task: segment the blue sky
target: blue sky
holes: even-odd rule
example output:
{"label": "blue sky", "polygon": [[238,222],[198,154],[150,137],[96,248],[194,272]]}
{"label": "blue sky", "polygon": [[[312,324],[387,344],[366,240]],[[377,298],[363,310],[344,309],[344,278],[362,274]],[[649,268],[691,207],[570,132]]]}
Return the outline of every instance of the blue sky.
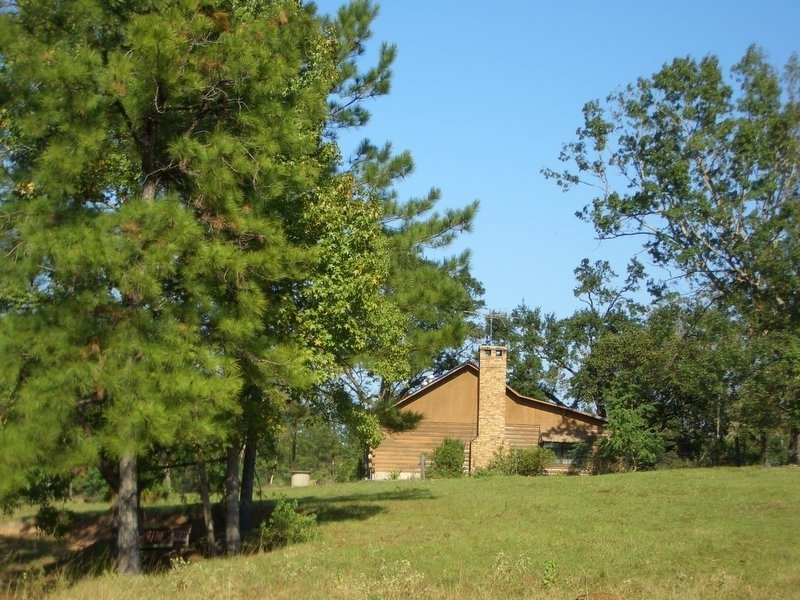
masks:
{"label": "blue sky", "polygon": [[[472,249],[473,275],[485,285],[487,308],[508,311],[522,302],[565,317],[576,308],[573,271],[583,257],[610,260],[619,274],[638,247],[634,242],[598,242],[591,227],[573,216],[591,198],[587,190],[564,193],[539,173],[544,166],[558,167],[557,159],[562,143],[572,140],[580,122],[582,104],[654,72],[675,57],[717,55],[726,70],[738,61],[753,42],[764,49],[773,65],[784,66],[792,52],[799,51],[800,1],[659,2],[633,1],[525,1],[385,0],[381,5],[368,55],[374,57],[382,40],[399,45],[391,95],[369,104],[373,120],[356,134],[378,142],[391,141],[396,150],[411,150],[417,168],[398,188],[403,198],[424,194],[431,186],[442,189],[441,207],[460,206],[476,198],[481,202],[473,233],[462,236],[453,250]],[[316,2],[321,13],[333,13],[341,1]]]}

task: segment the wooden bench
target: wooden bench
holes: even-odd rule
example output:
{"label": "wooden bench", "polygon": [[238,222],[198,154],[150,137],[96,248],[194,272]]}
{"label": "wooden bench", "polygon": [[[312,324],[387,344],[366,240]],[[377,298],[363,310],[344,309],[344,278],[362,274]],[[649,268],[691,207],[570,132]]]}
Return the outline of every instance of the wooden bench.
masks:
{"label": "wooden bench", "polygon": [[146,529],[140,537],[140,550],[145,551],[162,551],[166,553],[181,553],[189,548],[189,540],[191,532],[191,524],[185,525],[173,528],[165,527]]}

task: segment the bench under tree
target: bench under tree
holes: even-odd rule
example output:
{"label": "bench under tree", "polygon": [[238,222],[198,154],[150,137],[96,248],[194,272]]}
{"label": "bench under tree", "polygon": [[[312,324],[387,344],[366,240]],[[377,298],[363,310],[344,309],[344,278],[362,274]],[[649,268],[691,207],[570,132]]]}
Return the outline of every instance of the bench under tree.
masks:
{"label": "bench under tree", "polygon": [[163,551],[166,553],[180,553],[186,551],[189,547],[189,540],[191,532],[191,523],[176,527],[162,527],[146,529],[140,537],[140,550],[145,551]]}

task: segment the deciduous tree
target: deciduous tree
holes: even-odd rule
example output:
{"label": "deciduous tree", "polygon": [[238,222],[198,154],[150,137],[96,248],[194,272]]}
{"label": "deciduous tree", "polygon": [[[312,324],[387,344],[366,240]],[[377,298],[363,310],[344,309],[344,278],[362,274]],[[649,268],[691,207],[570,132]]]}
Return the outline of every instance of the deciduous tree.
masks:
{"label": "deciduous tree", "polygon": [[592,374],[589,359],[598,341],[606,334],[615,334],[641,318],[645,308],[632,298],[639,289],[644,275],[642,264],[634,260],[628,266],[625,278],[618,286],[615,281],[616,275],[607,261],[598,261],[593,264],[585,258],[575,270],[576,282],[573,294],[585,305],[568,317],[558,318],[553,314],[542,315],[540,309],[532,309],[524,304],[514,309],[509,319],[498,322],[497,333],[513,350],[509,355],[510,385],[522,393],[535,397],[542,396],[561,404],[570,403],[574,406],[583,406],[605,417],[605,393],[602,382]]}
{"label": "deciduous tree", "polygon": [[[735,312],[735,319],[748,329],[747,353],[762,375],[758,389],[772,391],[759,397],[762,428],[789,424],[796,439],[797,425],[797,377],[790,358],[800,324],[800,201],[800,66],[793,56],[781,77],[757,48],[751,47],[727,77],[715,57],[678,59],[601,102],[592,101],[584,106],[584,122],[575,141],[564,146],[561,158],[574,166],[562,172],[544,171],[566,188],[583,183],[597,189],[597,196],[579,215],[592,223],[601,239],[640,235],[654,263],[678,270],[684,277],[685,287]],[[771,403],[766,395],[777,394],[781,399]]]}
{"label": "deciduous tree", "polygon": [[[400,200],[394,184],[413,173],[414,165],[409,151],[395,153],[389,143],[378,145],[365,139],[343,165],[343,172],[352,177],[358,196],[377,204],[389,261],[383,297],[397,310],[402,320],[402,342],[358,351],[353,348],[339,355],[345,370],[343,378],[330,381],[321,388],[321,398],[329,397],[348,414],[341,415],[370,436],[364,409],[379,417],[385,427],[398,428],[413,426],[414,417],[392,410],[394,403],[423,381],[434,363],[446,362],[445,354],[461,346],[471,330],[470,318],[481,304],[482,286],[470,275],[470,252],[438,259],[458,235],[471,229],[478,203],[474,201],[459,209],[449,209],[440,214],[435,209],[442,193],[434,188],[422,197]],[[332,23],[339,39],[339,79],[332,90],[331,113],[327,131],[334,139],[341,129],[368,124],[370,114],[366,101],[388,94],[391,82],[391,69],[396,53],[395,45],[382,43],[375,66],[363,69],[363,58],[372,34],[370,24],[377,15],[377,7],[364,0],[359,0],[341,8]]]}

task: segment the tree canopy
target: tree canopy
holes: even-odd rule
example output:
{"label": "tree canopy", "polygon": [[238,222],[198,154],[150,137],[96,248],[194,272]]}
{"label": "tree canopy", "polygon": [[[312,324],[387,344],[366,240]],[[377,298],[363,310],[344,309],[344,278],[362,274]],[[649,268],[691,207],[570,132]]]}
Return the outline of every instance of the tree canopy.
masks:
{"label": "tree canopy", "polygon": [[797,318],[798,208],[798,162],[800,155],[800,66],[793,56],[781,77],[757,48],[752,47],[726,78],[716,57],[677,59],[657,73],[608,97],[606,104],[594,101],[584,106],[584,123],[575,142],[565,145],[561,159],[575,164],[575,170],[545,172],[566,187],[584,182],[598,189],[599,194],[580,216],[591,222],[602,239],[636,234],[644,238],[644,246],[655,263],[677,267],[697,288],[732,305],[751,319],[767,324]]}
{"label": "tree canopy", "polygon": [[[236,454],[246,433],[264,428],[294,393],[336,380],[344,366],[365,365],[376,376],[398,379],[406,375],[418,318],[429,329],[447,329],[448,318],[412,313],[401,291],[407,265],[459,299],[450,304],[463,308],[468,256],[439,264],[422,256],[426,244],[446,245],[458,229],[468,229],[475,207],[423,218],[439,197],[399,203],[390,187],[412,167],[408,153],[392,156],[365,143],[352,164],[344,162],[336,141],[336,129],[367,123],[365,100],[388,92],[394,48],[384,44],[376,66],[361,72],[359,57],[377,9],[365,0],[341,8],[335,20],[315,14],[315,7],[288,0],[129,2],[29,0],[0,14],[0,125],[2,160],[0,201],[0,345],[5,359],[0,369],[0,494],[7,498],[27,485],[34,465],[56,475],[96,460],[119,461],[121,571],[136,572],[136,460],[157,448],[180,445],[190,448],[229,446]],[[459,338],[456,333],[434,347],[438,349]],[[424,305],[435,312],[443,300]]]}
{"label": "tree canopy", "polygon": [[[547,169],[543,172],[565,189],[584,184],[597,192],[594,200],[577,215],[593,224],[600,240],[637,235],[653,263],[680,273],[678,280],[652,282],[658,305],[643,315],[647,321],[600,341],[582,363],[583,381],[591,386],[573,389],[580,396],[594,388],[613,399],[628,398],[628,406],[654,401],[662,410],[661,431],[677,425],[684,433],[713,430],[720,444],[727,428],[760,432],[762,461],[766,455],[766,431],[789,426],[796,460],[799,373],[796,359],[798,316],[800,153],[800,74],[797,58],[792,57],[780,75],[760,50],[752,46],[727,76],[716,57],[676,59],[656,73],[583,108],[584,120],[575,140],[565,145],[559,158],[570,166],[562,171]],[[659,410],[650,412],[650,423],[657,423]]]}

